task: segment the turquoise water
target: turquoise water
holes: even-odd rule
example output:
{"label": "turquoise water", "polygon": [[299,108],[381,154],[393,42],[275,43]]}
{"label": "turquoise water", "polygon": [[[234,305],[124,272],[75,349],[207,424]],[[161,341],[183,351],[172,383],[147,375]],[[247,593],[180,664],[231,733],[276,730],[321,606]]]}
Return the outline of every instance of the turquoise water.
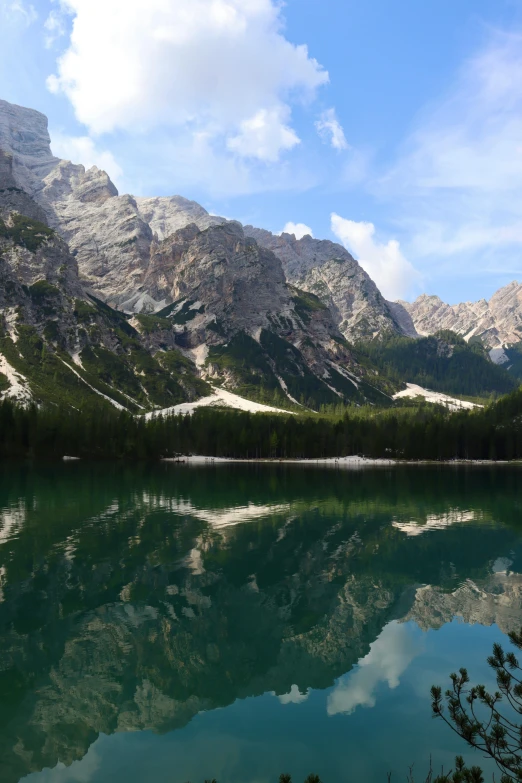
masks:
{"label": "turquoise water", "polygon": [[296,783],[314,771],[327,783],[354,782],[403,781],[411,764],[419,781],[427,771],[430,755],[436,770],[451,768],[455,753],[482,764],[447,727],[431,718],[429,690],[433,682],[446,686],[449,673],[465,664],[474,679],[492,683],[486,660],[494,641],[506,642],[506,632],[522,625],[522,474],[511,468],[335,470],[277,466],[143,467],[72,464],[5,468],[0,471],[0,780],[4,783],[130,782],[195,783],[214,777],[221,783],[277,783],[280,772],[291,772]]}

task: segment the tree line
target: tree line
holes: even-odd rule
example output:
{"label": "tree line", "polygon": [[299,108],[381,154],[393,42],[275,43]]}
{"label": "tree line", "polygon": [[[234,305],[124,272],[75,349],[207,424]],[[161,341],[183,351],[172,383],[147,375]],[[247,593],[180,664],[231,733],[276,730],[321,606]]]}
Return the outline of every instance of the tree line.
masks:
{"label": "tree line", "polygon": [[149,419],[100,407],[87,407],[80,411],[49,406],[23,408],[8,400],[0,402],[0,458],[52,458],[66,455],[84,458],[149,460],[193,454],[244,459],[312,459],[359,455],[371,458],[388,458],[414,460],[482,459],[507,460],[522,458],[522,388],[483,409],[450,413],[442,407],[426,404],[392,409],[350,408],[341,416],[262,414],[228,410],[200,409],[191,416],[160,416]]}

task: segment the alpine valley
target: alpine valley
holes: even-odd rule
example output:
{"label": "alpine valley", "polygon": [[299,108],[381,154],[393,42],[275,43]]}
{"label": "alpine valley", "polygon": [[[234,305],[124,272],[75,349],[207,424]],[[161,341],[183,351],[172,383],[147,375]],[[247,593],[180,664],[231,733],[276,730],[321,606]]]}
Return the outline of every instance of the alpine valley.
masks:
{"label": "alpine valley", "polygon": [[77,408],[87,405],[115,406],[136,413],[168,408],[205,398],[223,401],[223,390],[261,404],[258,408],[295,410],[352,403],[390,405],[408,382],[455,395],[488,396],[512,391],[522,375],[522,286],[514,283],[487,302],[450,307],[434,297],[422,297],[412,304],[386,301],[371,278],[344,248],[329,241],[270,232],[211,215],[203,207],[180,196],[149,198],[120,195],[106,172],[58,159],[52,155],[46,117],[39,112],[0,101],[0,395],[25,403],[52,403]]}

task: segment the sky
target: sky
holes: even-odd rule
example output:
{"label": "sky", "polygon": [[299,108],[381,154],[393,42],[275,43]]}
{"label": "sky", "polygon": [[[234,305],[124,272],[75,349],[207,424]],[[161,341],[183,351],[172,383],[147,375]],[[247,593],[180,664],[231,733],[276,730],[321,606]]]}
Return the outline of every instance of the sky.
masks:
{"label": "sky", "polygon": [[0,0],[0,98],[44,112],[48,116],[53,152],[60,157],[106,169],[121,192],[152,196],[179,194],[197,201],[212,213],[279,232],[285,230],[340,242],[360,261],[387,298],[411,300],[421,293],[436,294],[449,303],[489,298],[499,287],[522,277],[522,0],[243,0]]}

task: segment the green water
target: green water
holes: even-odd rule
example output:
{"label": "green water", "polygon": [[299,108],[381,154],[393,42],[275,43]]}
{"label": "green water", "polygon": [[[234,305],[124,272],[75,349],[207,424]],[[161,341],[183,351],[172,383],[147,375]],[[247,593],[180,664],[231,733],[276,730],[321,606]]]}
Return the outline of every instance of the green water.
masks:
{"label": "green water", "polygon": [[522,472],[508,468],[337,470],[266,466],[160,467],[142,468],[71,463],[31,467],[11,466],[0,468],[0,783],[142,783],[198,783],[215,776],[219,783],[276,783],[280,772],[289,771],[297,783],[314,771],[327,783],[372,783],[403,780],[412,763],[420,781],[432,755],[436,768],[450,769],[455,752],[482,764],[443,724],[430,718],[430,684],[446,685],[449,673],[464,664],[479,681],[492,682],[485,661],[493,643],[522,624]]}

